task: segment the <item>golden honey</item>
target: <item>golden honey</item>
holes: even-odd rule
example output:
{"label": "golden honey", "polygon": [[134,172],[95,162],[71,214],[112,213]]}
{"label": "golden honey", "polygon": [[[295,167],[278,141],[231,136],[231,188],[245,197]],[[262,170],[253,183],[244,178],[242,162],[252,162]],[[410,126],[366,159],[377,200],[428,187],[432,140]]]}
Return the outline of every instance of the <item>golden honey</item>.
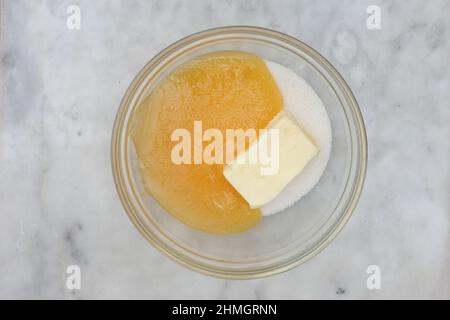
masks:
{"label": "golden honey", "polygon": [[195,121],[201,121],[203,129],[214,128],[219,129],[225,137],[225,129],[264,129],[272,118],[282,110],[282,99],[278,88],[263,60],[252,54],[235,51],[224,51],[204,55],[187,62],[180,66],[163,79],[160,83],[134,112],[131,134],[139,160],[141,172],[146,190],[153,197],[171,214],[186,224],[198,230],[218,234],[230,234],[244,231],[256,225],[262,219],[259,209],[250,209],[248,204],[229,183],[223,175],[223,164],[175,164],[170,156],[174,145],[171,136],[175,129],[183,128],[193,131]]}

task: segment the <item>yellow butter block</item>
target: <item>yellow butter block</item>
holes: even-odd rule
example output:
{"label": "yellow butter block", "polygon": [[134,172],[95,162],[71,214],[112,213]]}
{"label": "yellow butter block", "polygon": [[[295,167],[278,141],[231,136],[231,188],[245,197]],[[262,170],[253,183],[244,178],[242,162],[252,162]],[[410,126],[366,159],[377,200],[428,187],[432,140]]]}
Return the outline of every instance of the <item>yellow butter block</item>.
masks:
{"label": "yellow butter block", "polygon": [[318,154],[319,150],[315,143],[312,140],[300,127],[294,118],[287,111],[282,111],[273,118],[264,132],[260,133],[258,140],[251,145],[245,152],[236,157],[233,162],[224,167],[223,173],[225,177],[230,183],[249,204],[251,208],[258,208],[274,199],[286,186],[294,177],[301,173],[308,163],[313,158]]}

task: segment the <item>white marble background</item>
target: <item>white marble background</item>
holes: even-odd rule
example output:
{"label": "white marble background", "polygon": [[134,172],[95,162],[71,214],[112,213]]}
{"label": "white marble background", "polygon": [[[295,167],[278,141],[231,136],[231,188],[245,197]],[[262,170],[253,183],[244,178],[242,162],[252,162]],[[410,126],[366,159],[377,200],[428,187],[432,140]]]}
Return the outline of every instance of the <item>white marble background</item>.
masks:
{"label": "white marble background", "polygon": [[[449,237],[450,155],[450,1],[248,1],[80,1],[49,1],[1,0],[0,62],[0,298],[250,298],[445,298],[450,299]],[[364,193],[355,214],[339,236],[323,253],[299,268],[275,277],[249,281],[225,281],[193,273],[162,256],[139,235],[123,211],[114,188],[110,166],[110,137],[114,116],[122,95],[138,70],[158,51],[181,37],[207,28],[238,24],[265,26],[293,35],[315,47],[334,64],[348,81],[360,103],[367,127],[370,150],[368,172]],[[69,291],[65,286],[66,266],[77,263],[82,269],[82,290]],[[382,11],[382,30],[375,31],[366,29],[366,7],[371,4],[379,5]],[[380,265],[382,272],[382,289],[370,291],[366,287],[366,267],[372,264]],[[81,30],[66,29],[67,8],[70,3],[79,5],[82,13]]]}

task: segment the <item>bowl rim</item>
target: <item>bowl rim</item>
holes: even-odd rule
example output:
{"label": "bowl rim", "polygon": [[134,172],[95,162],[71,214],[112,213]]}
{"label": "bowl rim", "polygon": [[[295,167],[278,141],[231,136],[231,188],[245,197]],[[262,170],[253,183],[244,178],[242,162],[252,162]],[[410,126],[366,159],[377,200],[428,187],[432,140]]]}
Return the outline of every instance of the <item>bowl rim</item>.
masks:
{"label": "bowl rim", "polygon": [[[122,98],[114,121],[111,139],[111,166],[116,189],[123,207],[129,218],[144,238],[163,254],[191,270],[207,275],[227,279],[252,279],[266,277],[288,271],[306,262],[318,254],[333,241],[346,224],[354,211],[361,195],[366,174],[368,153],[367,137],[364,122],[360,108],[350,88],[338,71],[330,62],[314,49],[305,43],[293,37],[281,32],[267,28],[252,26],[224,26],[197,32],[182,38],[163,49],[144,65],[134,78]],[[358,169],[352,191],[342,214],[331,230],[314,246],[306,254],[295,257],[275,267],[262,268],[240,271],[217,267],[211,268],[211,266],[191,259],[170,249],[157,235],[143,226],[136,216],[124,184],[122,170],[122,159],[120,143],[122,130],[124,125],[124,118],[129,105],[128,102],[141,82],[147,70],[161,61],[175,51],[206,37],[240,33],[258,35],[284,42],[302,51],[309,57],[313,59],[323,68],[327,71],[339,87],[346,99],[354,118],[359,140]]]}

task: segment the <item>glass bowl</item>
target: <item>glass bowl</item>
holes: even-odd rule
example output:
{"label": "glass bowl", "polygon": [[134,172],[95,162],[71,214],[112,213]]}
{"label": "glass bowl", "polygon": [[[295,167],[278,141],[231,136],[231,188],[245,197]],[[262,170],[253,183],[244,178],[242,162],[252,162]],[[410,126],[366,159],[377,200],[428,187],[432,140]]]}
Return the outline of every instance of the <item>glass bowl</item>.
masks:
{"label": "glass bowl", "polygon": [[[132,82],[122,100],[115,120],[112,138],[112,169],[117,190],[125,210],[136,227],[148,241],[163,253],[192,270],[223,278],[244,279],[263,277],[283,272],[301,264],[317,254],[331,242],[349,219],[358,201],[364,181],[367,158],[367,145],[364,124],[358,105],[349,87],[333,66],[316,51],[300,41],[287,35],[271,30],[254,27],[224,27],[196,33],[180,40],[165,49],[148,62]],[[289,68],[304,78],[314,89],[322,101],[328,113],[332,128],[333,141],[330,159],[322,177],[313,190],[291,207],[275,215],[263,218],[261,223],[251,230],[235,235],[211,235],[194,230],[179,221],[161,207],[158,202],[144,191],[136,154],[129,133],[129,126],[135,109],[165,76],[181,64],[199,55],[219,50],[240,50],[254,53],[265,59],[277,62]]]}

